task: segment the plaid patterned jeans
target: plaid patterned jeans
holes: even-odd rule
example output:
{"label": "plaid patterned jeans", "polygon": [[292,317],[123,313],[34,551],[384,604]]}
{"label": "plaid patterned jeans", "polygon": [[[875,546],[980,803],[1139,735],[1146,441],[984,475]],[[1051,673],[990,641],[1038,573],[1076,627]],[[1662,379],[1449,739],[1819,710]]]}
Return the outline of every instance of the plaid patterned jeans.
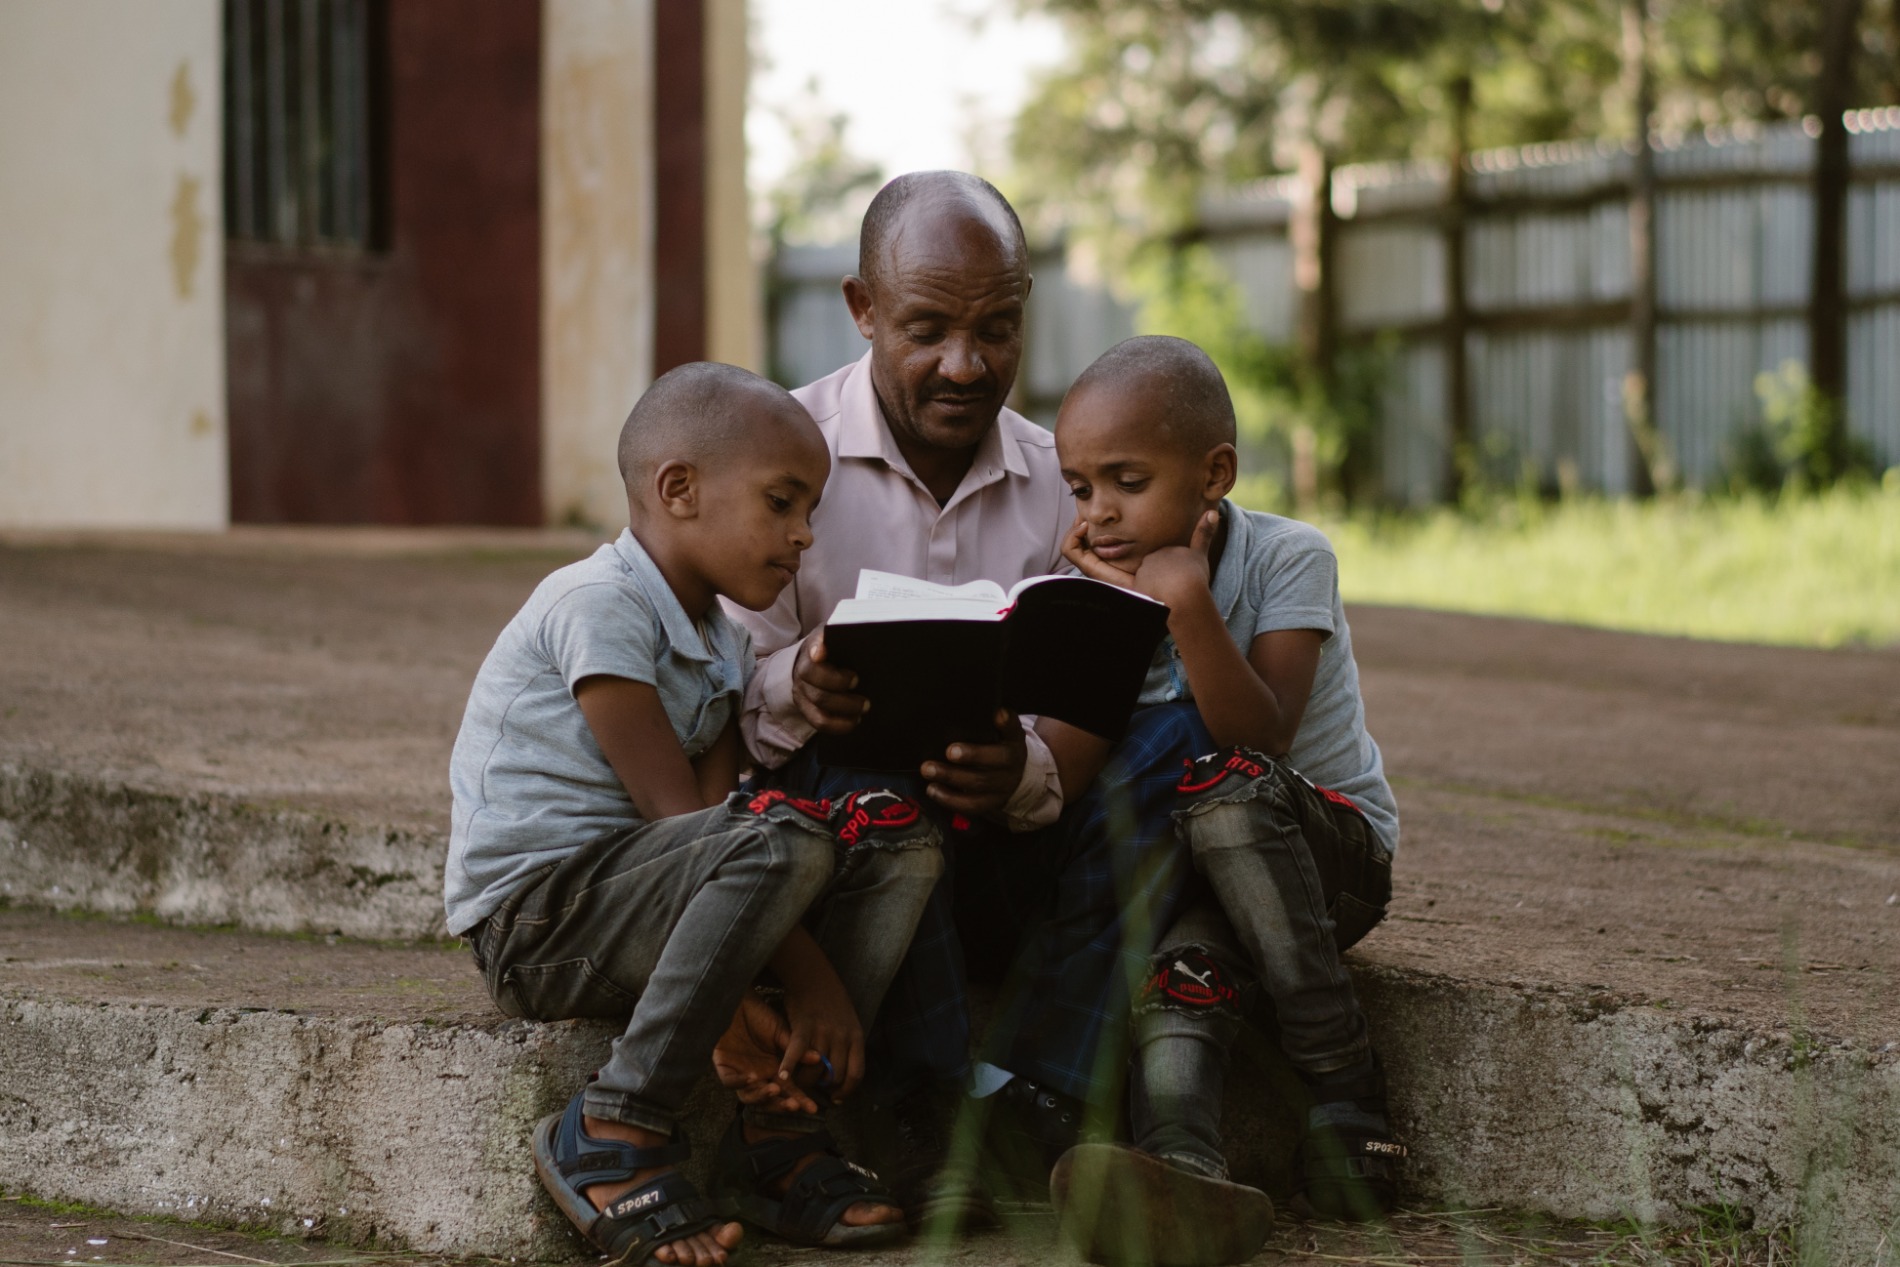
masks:
{"label": "plaid patterned jeans", "polygon": [[[945,868],[872,1029],[872,1074],[881,1096],[894,1097],[921,1083],[962,1079],[968,1071],[972,1032],[967,996],[968,977],[1003,977],[1003,993],[982,1052],[984,1060],[1094,1104],[1112,1103],[1124,1084],[1130,1005],[1158,941],[1188,899],[1195,870],[1174,828],[1175,790],[1186,761],[1215,747],[1191,702],[1140,709],[1097,782],[1048,829],[1020,835],[940,811]],[[826,796],[866,780],[863,772],[820,767],[807,750],[759,782],[801,795]],[[923,798],[922,780],[880,775],[893,789]]]}

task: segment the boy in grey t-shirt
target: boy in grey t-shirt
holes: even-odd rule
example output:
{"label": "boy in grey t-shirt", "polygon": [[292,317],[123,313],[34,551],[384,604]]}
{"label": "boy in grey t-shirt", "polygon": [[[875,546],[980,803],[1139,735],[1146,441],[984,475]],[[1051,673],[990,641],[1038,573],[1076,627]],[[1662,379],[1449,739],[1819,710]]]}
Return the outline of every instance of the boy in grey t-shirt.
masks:
{"label": "boy in grey t-shirt", "polygon": [[[593,1016],[625,1023],[608,1061],[565,1109],[537,1125],[532,1148],[541,1182],[590,1243],[615,1261],[705,1267],[724,1262],[742,1235],[733,1215],[805,1244],[840,1245],[902,1235],[901,1213],[876,1177],[845,1160],[822,1128],[821,1107],[850,1093],[864,1074],[864,1033],[899,963],[942,865],[934,832],[913,801],[878,790],[855,791],[838,804],[736,793],[742,755],[735,716],[753,660],[745,633],[722,613],[720,596],[757,611],[771,605],[796,571],[830,464],[825,443],[806,412],[781,388],[733,366],[692,364],[663,375],[632,410],[619,440],[631,525],[616,541],[547,578],[502,633],[477,676],[450,764],[454,808],[444,893],[450,931],[467,938],[499,1008],[541,1021]],[[710,1063],[744,1106],[719,1145],[717,1201],[704,1199],[677,1168],[691,1149],[678,1130],[685,1099]],[[768,965],[784,990],[782,1015],[750,990]]]}
{"label": "boy in grey t-shirt", "polygon": [[[1163,1264],[1238,1263],[1260,1247],[1273,1217],[1266,1195],[1228,1182],[1218,1129],[1226,1053],[1250,1000],[1269,1005],[1280,1046],[1315,1098],[1300,1147],[1305,1198],[1324,1214],[1361,1217],[1392,1207],[1403,1149],[1387,1127],[1383,1078],[1341,953],[1379,922],[1387,902],[1399,820],[1378,749],[1368,734],[1331,545],[1319,531],[1300,522],[1239,509],[1224,499],[1236,480],[1235,418],[1225,385],[1209,357],[1185,340],[1141,336],[1112,348],[1075,382],[1062,405],[1055,431],[1059,458],[1078,508],[1063,554],[1085,576],[1136,589],[1170,606],[1169,631],[1140,696],[1145,706],[1191,700],[1220,750],[1192,763],[1180,785],[1179,829],[1205,882],[1204,895],[1162,938],[1135,1010],[1134,1147],[1085,1143],[1064,1155],[1051,1186],[1085,1252]],[[1108,744],[1047,720],[1038,726],[1057,760],[1065,790],[1095,776]]]}

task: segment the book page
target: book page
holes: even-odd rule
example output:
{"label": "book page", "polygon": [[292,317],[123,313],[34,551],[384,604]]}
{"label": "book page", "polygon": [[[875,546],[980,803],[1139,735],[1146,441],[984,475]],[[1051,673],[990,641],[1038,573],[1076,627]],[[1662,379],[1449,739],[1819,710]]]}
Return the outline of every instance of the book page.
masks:
{"label": "book page", "polygon": [[889,600],[944,599],[980,601],[992,605],[1003,604],[1006,595],[999,586],[987,580],[979,580],[959,586],[945,586],[902,575],[869,569],[861,569],[854,597],[859,600]]}
{"label": "book page", "polygon": [[1129,587],[1116,586],[1071,572],[1027,577],[1012,587],[1006,596],[1007,602],[1012,605],[1029,589],[1041,584],[1057,582],[1081,581],[1089,585],[1097,585],[1116,590],[1158,605],[1156,600]]}

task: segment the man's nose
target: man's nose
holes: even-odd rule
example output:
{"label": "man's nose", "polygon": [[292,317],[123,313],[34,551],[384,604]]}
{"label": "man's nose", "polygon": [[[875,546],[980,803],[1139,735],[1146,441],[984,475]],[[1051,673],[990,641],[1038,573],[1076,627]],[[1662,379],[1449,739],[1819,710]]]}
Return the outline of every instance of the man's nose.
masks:
{"label": "man's nose", "polygon": [[953,336],[945,340],[945,346],[939,364],[939,373],[948,380],[960,384],[969,384],[981,379],[988,371],[976,339],[966,336],[961,337]]}

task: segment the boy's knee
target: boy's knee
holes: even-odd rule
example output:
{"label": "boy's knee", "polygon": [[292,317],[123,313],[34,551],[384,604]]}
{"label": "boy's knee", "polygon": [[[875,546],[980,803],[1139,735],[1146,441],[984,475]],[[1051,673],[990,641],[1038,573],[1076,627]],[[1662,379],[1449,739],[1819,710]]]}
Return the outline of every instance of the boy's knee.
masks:
{"label": "boy's knee", "polygon": [[1241,1024],[1243,979],[1235,970],[1199,946],[1187,946],[1161,952],[1151,960],[1150,971],[1134,1004],[1135,1040],[1138,1046],[1165,1037],[1190,1036],[1207,1038],[1224,1044],[1232,1039]]}
{"label": "boy's knee", "polygon": [[1183,802],[1175,818],[1195,855],[1212,850],[1260,844],[1279,822],[1298,823],[1288,781],[1294,777],[1282,763],[1250,749],[1233,746],[1193,761],[1175,788]]}

